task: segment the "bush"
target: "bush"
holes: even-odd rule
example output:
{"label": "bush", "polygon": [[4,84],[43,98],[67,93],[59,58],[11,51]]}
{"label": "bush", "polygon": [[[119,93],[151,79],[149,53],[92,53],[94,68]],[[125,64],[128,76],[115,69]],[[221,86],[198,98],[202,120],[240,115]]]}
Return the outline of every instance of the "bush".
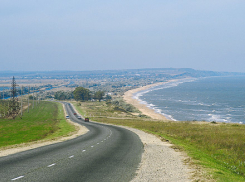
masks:
{"label": "bush", "polygon": [[138,116],[142,118],[150,118],[148,116],[143,114],[139,114]]}
{"label": "bush", "polygon": [[118,98],[118,99],[113,100],[111,103],[115,106],[119,108],[119,107],[126,111],[127,112],[135,112],[139,113],[139,112],[135,107],[130,104],[128,104],[125,102],[124,102],[122,98]]}

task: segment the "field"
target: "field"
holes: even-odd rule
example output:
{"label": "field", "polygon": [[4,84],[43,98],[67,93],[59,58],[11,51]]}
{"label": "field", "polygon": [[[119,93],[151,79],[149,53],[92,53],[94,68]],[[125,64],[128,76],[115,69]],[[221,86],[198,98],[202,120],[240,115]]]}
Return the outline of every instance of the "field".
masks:
{"label": "field", "polygon": [[213,179],[216,181],[245,181],[245,125],[234,124],[199,122],[162,122],[146,118],[142,118],[131,114],[122,109],[115,107],[109,103],[101,102],[83,102],[78,104],[74,103],[78,111],[90,118],[92,120],[105,123],[109,123],[119,125],[124,125],[143,130],[147,132],[152,133],[162,138],[162,140],[168,141],[175,144],[175,149],[185,151],[192,159],[190,163],[197,168],[201,167],[202,171],[206,172],[202,174],[202,178]]}
{"label": "field", "polygon": [[43,101],[38,104],[34,108],[30,107],[29,113],[25,109],[22,119],[19,116],[14,119],[0,119],[0,148],[12,145],[30,142],[45,139],[49,139],[57,137],[66,135],[75,130],[74,126],[67,123],[65,119],[62,105],[58,103],[52,102],[47,102]]}

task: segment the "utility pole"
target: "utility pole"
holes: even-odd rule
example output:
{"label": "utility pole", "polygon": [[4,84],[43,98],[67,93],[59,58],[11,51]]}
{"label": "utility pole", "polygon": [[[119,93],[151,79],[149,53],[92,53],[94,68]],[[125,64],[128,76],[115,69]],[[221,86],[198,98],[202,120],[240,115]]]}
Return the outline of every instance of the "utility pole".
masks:
{"label": "utility pole", "polygon": [[4,116],[5,118],[5,107],[4,94],[4,85],[3,88],[3,104]]}
{"label": "utility pole", "polygon": [[21,117],[23,114],[23,86],[21,86]]}
{"label": "utility pole", "polygon": [[29,112],[29,97],[30,89],[30,85],[28,88],[28,114]]}
{"label": "utility pole", "polygon": [[38,104],[40,104],[40,89],[38,87],[38,92],[39,90],[38,94],[39,92]]}
{"label": "utility pole", "polygon": [[[36,91],[36,107],[37,105],[38,97],[38,93]],[[35,88],[36,90],[36,86],[35,84]]]}
{"label": "utility pole", "polygon": [[33,89],[33,99],[32,110],[34,107],[34,86]]}

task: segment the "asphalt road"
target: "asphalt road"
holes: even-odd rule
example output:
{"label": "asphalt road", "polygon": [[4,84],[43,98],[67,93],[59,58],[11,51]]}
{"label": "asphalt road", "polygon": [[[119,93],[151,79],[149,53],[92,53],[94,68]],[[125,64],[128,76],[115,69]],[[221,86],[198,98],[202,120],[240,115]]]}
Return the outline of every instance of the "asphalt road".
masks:
{"label": "asphalt road", "polygon": [[11,181],[50,182],[60,181],[71,182],[80,181],[84,182],[88,181],[94,182],[98,181],[103,182],[123,182],[130,181],[135,175],[135,173],[140,162],[143,149],[143,145],[138,136],[134,133],[128,130],[116,126],[106,125],[90,122],[85,122],[74,115],[74,110],[67,102],[65,105],[72,121],[76,122],[85,126],[90,130],[87,133],[74,139],[60,143],[49,145],[0,158],[0,181]]}

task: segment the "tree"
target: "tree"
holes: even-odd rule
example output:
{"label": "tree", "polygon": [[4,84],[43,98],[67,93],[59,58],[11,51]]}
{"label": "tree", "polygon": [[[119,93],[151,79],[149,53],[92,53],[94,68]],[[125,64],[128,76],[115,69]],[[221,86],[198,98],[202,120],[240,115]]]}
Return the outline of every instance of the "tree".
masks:
{"label": "tree", "polygon": [[55,93],[55,97],[54,98],[58,100],[65,100],[66,99],[66,95],[65,95],[64,91],[58,91]]}
{"label": "tree", "polygon": [[73,95],[74,93],[74,99],[77,101],[86,101],[90,99],[91,97],[90,90],[82,87],[78,87],[74,90]]}
{"label": "tree", "polygon": [[96,92],[95,91],[94,98],[94,99],[98,99],[99,101],[100,102],[105,94],[104,91],[100,91],[100,90]]}
{"label": "tree", "polygon": [[71,92],[57,91],[55,94],[55,99],[60,100],[68,100],[73,98],[73,93]]}
{"label": "tree", "polygon": [[111,100],[113,98],[111,96],[107,94],[105,97],[106,100]]}

